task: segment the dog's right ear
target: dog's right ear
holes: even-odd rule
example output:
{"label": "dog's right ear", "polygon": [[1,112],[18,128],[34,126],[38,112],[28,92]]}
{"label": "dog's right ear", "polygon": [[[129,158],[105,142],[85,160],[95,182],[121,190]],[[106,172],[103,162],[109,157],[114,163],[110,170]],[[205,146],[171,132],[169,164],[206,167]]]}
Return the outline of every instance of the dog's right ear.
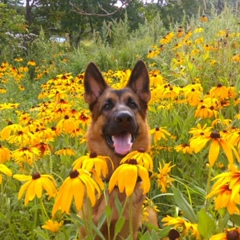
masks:
{"label": "dog's right ear", "polygon": [[95,103],[97,99],[106,88],[108,88],[108,86],[103,77],[100,71],[96,65],[92,62],[87,66],[84,77],[84,86],[85,92],[84,96],[85,102],[91,105]]}

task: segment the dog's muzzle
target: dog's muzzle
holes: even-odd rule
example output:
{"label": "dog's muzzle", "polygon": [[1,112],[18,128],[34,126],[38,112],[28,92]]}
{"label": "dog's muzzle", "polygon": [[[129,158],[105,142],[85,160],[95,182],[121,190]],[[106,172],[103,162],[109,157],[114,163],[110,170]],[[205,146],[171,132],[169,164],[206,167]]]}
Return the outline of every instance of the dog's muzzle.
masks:
{"label": "dog's muzzle", "polygon": [[136,138],[138,130],[138,125],[134,114],[129,111],[122,111],[117,112],[110,118],[109,123],[105,126],[104,130],[104,134],[107,142],[110,147],[113,148],[116,154],[123,156],[130,152],[132,148],[132,146]]}

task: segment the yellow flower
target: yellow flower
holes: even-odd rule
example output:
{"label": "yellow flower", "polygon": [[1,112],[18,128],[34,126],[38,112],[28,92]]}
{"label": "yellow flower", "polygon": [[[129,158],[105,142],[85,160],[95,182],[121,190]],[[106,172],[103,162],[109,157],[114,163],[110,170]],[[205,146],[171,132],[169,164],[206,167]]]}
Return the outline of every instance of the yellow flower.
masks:
{"label": "yellow flower", "polygon": [[110,192],[115,188],[113,187],[118,186],[120,194],[121,192],[122,194],[125,190],[126,195],[129,196],[132,194],[138,182],[140,183],[140,188],[144,189],[143,190],[143,194],[147,193],[150,189],[150,184],[149,173],[147,169],[141,165],[137,163],[137,161],[133,159],[134,160],[129,160],[128,163],[121,164],[114,172],[110,179],[109,184],[109,190]]}
{"label": "yellow flower", "polygon": [[[8,167],[3,164],[0,164],[0,172],[1,172],[8,176],[12,176],[12,172]],[[0,173],[0,185],[2,182],[2,176]]]}
{"label": "yellow flower", "polygon": [[200,19],[201,22],[207,22],[208,20],[207,16],[206,15],[202,15]]}
{"label": "yellow flower", "polygon": [[96,202],[96,198],[99,198],[101,194],[100,190],[102,190],[100,188],[95,181],[91,178],[91,174],[87,171],[83,169],[78,169],[76,170],[72,170],[68,178],[64,180],[64,181],[60,188],[55,200],[55,203],[52,210],[52,216],[54,216],[58,210],[61,210],[61,212],[65,212],[69,215],[70,208],[73,198],[74,198],[77,210],[78,210],[79,212],[82,207],[84,198],[86,197],[87,192],[87,196],[90,200],[93,207],[94,206]]}
{"label": "yellow flower", "polygon": [[209,238],[211,239],[208,240],[239,240],[240,238],[240,227],[232,227],[234,228],[225,229],[225,232],[224,233],[220,233],[215,235]]}
{"label": "yellow flower", "polygon": [[189,147],[191,146],[187,144],[181,144],[174,147],[174,148],[177,152],[181,152],[180,151],[184,153],[184,154],[187,153],[192,154],[193,152],[193,148]]}
{"label": "yellow flower", "polygon": [[167,140],[166,134],[168,136],[172,135],[164,128],[166,127],[158,127],[154,129],[152,129],[150,130],[150,134],[154,135],[153,136],[153,139],[155,144],[160,140],[163,138],[165,140]]}
{"label": "yellow flower", "polygon": [[54,233],[58,232],[62,226],[63,225],[63,221],[60,222],[60,223],[54,220],[50,219],[49,220],[48,219],[42,227],[44,229],[46,229]]}
{"label": "yellow flower", "polygon": [[34,60],[30,60],[27,64],[31,66],[36,66],[36,62]]}
{"label": "yellow flower", "polygon": [[79,122],[75,119],[71,117],[70,117],[67,115],[65,115],[64,118],[59,121],[56,127],[56,131],[57,135],[61,134],[63,132],[72,134],[70,133],[72,133],[78,129]]}
{"label": "yellow flower", "polygon": [[4,163],[5,161],[9,161],[10,159],[10,150],[9,149],[4,147],[0,144],[0,163]]}
{"label": "yellow flower", "polygon": [[105,156],[99,156],[94,152],[91,153],[85,156],[83,156],[74,161],[72,165],[74,170],[77,169],[81,168],[86,170],[89,172],[95,171],[98,176],[106,178],[108,173],[109,173],[109,168],[110,166],[113,171],[114,167],[113,163],[109,157]]}
{"label": "yellow flower", "polygon": [[222,85],[223,84],[218,84],[217,86],[210,89],[210,93],[209,91],[211,97],[214,98],[221,98],[219,99],[223,100],[228,98],[228,89],[227,87]]}
{"label": "yellow flower", "polygon": [[162,219],[162,222],[164,222],[163,226],[174,226],[174,229],[179,230],[179,232],[181,232],[183,236],[190,236],[195,238],[193,239],[200,239],[200,234],[198,231],[197,224],[194,224],[187,221],[180,217],[175,217],[167,216]]}
{"label": "yellow flower", "polygon": [[210,197],[215,196],[215,209],[217,210],[221,208],[225,208],[225,206],[230,214],[236,213],[240,214],[240,210],[239,210],[237,205],[240,205],[240,171],[234,166],[230,166],[229,172],[225,172],[220,174],[213,178],[213,180],[217,180],[217,182],[213,185],[212,190],[207,196],[207,198],[212,198]]}
{"label": "yellow flower", "polygon": [[170,166],[171,162],[168,163],[164,164],[164,166],[163,167],[161,163],[159,163],[159,169],[158,167],[159,174],[157,174],[157,179],[158,187],[161,187],[161,190],[164,194],[167,190],[166,189],[170,187],[172,182],[175,180],[169,176],[169,174],[171,170],[175,165]]}
{"label": "yellow flower", "polygon": [[25,182],[21,187],[19,192],[18,195],[18,200],[21,199],[26,190],[26,194],[24,204],[27,205],[29,201],[32,201],[35,197],[40,198],[42,197],[43,191],[45,189],[50,198],[55,196],[57,191],[56,188],[56,184],[54,178],[50,175],[45,174],[41,175],[41,174],[37,172],[30,175],[32,176],[26,175],[16,174],[12,177],[18,180]]}
{"label": "yellow flower", "polygon": [[153,162],[151,157],[144,149],[140,148],[139,150],[135,151],[133,151],[128,154],[121,160],[120,164],[127,163],[132,160],[136,160],[137,164],[138,164],[144,167],[148,170],[152,172],[153,170]]}
{"label": "yellow flower", "polygon": [[27,163],[31,166],[34,162],[36,160],[40,157],[40,152],[38,148],[36,147],[25,147],[18,149],[14,151],[13,150],[12,157],[19,165],[22,165],[23,163]]}
{"label": "yellow flower", "polygon": [[71,156],[75,156],[75,151],[73,149],[69,148],[64,148],[62,149],[61,149],[55,152],[56,155]]}

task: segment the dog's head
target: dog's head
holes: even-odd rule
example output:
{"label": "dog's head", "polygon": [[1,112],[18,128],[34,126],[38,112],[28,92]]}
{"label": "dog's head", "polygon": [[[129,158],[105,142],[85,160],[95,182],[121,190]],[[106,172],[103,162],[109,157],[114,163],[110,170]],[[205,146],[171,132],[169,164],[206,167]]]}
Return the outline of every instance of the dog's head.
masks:
{"label": "dog's head", "polygon": [[149,77],[147,68],[143,61],[138,61],[133,70],[127,83],[125,88],[118,90],[113,89],[107,84],[98,68],[94,63],[90,63],[87,68],[85,73],[84,84],[85,91],[84,98],[89,105],[92,115],[92,122],[88,132],[87,139],[88,147],[90,151],[93,151],[100,155],[106,155],[113,159],[114,163],[125,155],[133,150],[137,150],[141,148],[147,151],[150,144],[150,139],[148,131],[148,126],[146,120],[147,105],[151,96],[149,88]]}

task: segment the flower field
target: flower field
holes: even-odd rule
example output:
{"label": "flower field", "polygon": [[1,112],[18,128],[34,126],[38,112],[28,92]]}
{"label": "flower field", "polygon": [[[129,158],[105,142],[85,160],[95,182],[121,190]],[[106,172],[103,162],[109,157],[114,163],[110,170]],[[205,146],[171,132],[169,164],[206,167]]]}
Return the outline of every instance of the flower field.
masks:
{"label": "flower field", "polygon": [[[236,22],[228,28],[213,30],[212,23],[206,17],[202,17],[197,27],[189,29],[181,27],[160,37],[157,45],[149,47],[149,51],[144,59],[149,69],[152,96],[149,106],[148,118],[152,137],[152,147],[149,153],[139,150],[126,156],[108,184],[101,180],[108,174],[108,164],[112,160],[105,156],[87,152],[85,134],[91,119],[90,112],[83,98],[83,83],[84,73],[74,74],[60,71],[55,77],[44,80],[53,66],[42,65],[33,60],[26,63],[20,58],[16,58],[14,63],[2,62],[0,68],[0,226],[0,235],[7,239],[79,239],[79,227],[85,224],[85,219],[80,219],[77,214],[86,198],[92,207],[100,195],[116,186],[130,198],[139,176],[142,180],[142,189],[148,196],[142,208],[144,224],[148,217],[146,210],[149,206],[158,212],[159,229],[149,226],[152,231],[144,230],[139,232],[139,239],[183,239],[240,240],[240,53],[240,25]],[[124,87],[130,75],[131,69],[115,70],[110,69],[103,74],[108,83],[115,88]],[[101,221],[98,226],[89,225],[88,239],[94,239],[95,234],[100,236]],[[126,183],[129,168],[134,177]],[[111,215],[111,209],[106,209],[106,216],[102,220]],[[116,227],[121,228],[121,221]],[[30,75],[36,76],[30,80]]]}

